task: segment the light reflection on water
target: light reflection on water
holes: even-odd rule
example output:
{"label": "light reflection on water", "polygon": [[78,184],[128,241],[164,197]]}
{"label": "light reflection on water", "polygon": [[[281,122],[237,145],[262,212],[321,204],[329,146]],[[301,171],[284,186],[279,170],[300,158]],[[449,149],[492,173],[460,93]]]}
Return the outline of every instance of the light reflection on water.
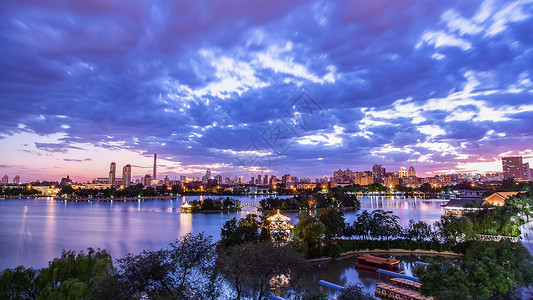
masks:
{"label": "light reflection on water", "polygon": [[[221,225],[230,218],[244,216],[255,211],[254,207],[247,207],[242,213],[180,214],[180,207],[183,202],[199,199],[198,195],[168,200],[120,202],[116,201],[67,202],[48,199],[22,199],[0,200],[0,269],[21,265],[37,267],[44,267],[53,258],[60,256],[62,249],[79,251],[88,247],[108,249],[114,258],[122,257],[129,252],[137,253],[144,249],[158,249],[189,232],[196,234],[202,232],[212,235],[216,241],[219,237]],[[378,208],[391,210],[400,217],[401,224],[407,226],[409,219],[422,220],[431,223],[439,219],[443,211],[440,205],[446,201],[436,200],[372,197],[361,199],[362,209],[373,210]],[[264,196],[250,197],[235,197],[243,203],[258,203]],[[351,223],[359,211],[345,210],[346,220]],[[295,213],[286,213],[292,218],[291,223],[296,224]]]}

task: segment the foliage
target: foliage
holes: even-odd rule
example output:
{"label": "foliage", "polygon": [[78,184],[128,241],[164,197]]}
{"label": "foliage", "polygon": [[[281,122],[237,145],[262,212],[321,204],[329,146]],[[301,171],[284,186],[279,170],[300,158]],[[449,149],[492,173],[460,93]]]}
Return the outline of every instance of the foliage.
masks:
{"label": "foliage", "polygon": [[268,235],[257,215],[250,214],[243,218],[237,220],[235,217],[227,221],[223,226],[221,230],[221,239],[219,243],[220,247],[228,247],[248,242],[252,242],[262,240],[268,240]]}
{"label": "foliage", "polygon": [[439,235],[445,243],[454,244],[468,240],[474,238],[474,231],[473,224],[469,218],[465,216],[458,217],[454,216],[442,216],[440,221],[435,222],[435,226]]}
{"label": "foliage", "polygon": [[35,282],[39,290],[39,294],[38,298],[42,298],[65,299],[70,298],[79,299],[87,296],[93,283],[114,272],[111,256],[104,250],[95,250],[90,247],[86,253],[82,251],[77,254],[73,251],[63,251],[61,257],[53,260],[49,263],[48,267],[40,270],[39,274],[35,280]]}
{"label": "foliage", "polygon": [[412,218],[409,222],[409,225],[405,232],[406,239],[407,238],[411,240],[418,241],[430,240],[435,238],[434,232],[431,227],[432,226],[422,221],[416,222],[416,224]]}
{"label": "foliage", "polygon": [[259,243],[246,243],[223,249],[219,254],[216,265],[219,271],[223,274],[225,278],[233,287],[236,293],[236,299],[240,299],[244,296],[250,296],[258,299],[263,299],[267,292],[275,288],[278,290],[289,287],[299,276],[306,267],[305,259],[290,247],[279,245],[269,242],[263,242]]}
{"label": "foliage", "polygon": [[363,286],[359,284],[349,284],[340,292],[337,298],[337,300],[370,300],[375,298],[372,295],[372,294],[365,292]]}
{"label": "foliage", "polygon": [[529,191],[515,195],[506,200],[506,206],[508,206],[516,209],[520,211],[521,214],[526,216],[526,222],[529,222],[529,218],[531,214],[533,207],[533,190],[529,190]]}
{"label": "foliage", "polygon": [[0,196],[30,196],[42,194],[41,192],[33,188],[27,187],[8,187],[0,186]]}
{"label": "foliage", "polygon": [[197,200],[190,201],[189,203],[192,207],[192,212],[208,211],[227,210],[237,210],[240,206],[240,201],[234,199],[229,197],[224,198],[215,199],[209,198],[205,198],[203,201]]}
{"label": "foliage", "polygon": [[155,251],[144,251],[137,255],[129,254],[118,261],[121,271],[119,275],[127,294],[137,298],[147,297],[152,298],[164,298],[195,299],[200,296],[207,298],[216,297],[220,292],[217,287],[219,280],[214,269],[214,260],[215,256],[214,247],[210,237],[206,236],[202,233],[194,236],[190,233],[170,244],[169,248]]}
{"label": "foliage", "polygon": [[316,217],[318,221],[325,225],[325,231],[324,233],[327,240],[337,237],[341,237],[344,232],[345,224],[345,218],[343,213],[341,210],[331,207],[321,210],[319,210]]}
{"label": "foliage", "polygon": [[13,269],[6,269],[0,273],[0,298],[5,299],[35,299],[38,292],[38,290],[34,282],[34,281],[37,276],[37,270],[30,268],[27,269],[22,266],[19,266]]}
{"label": "foliage", "polygon": [[308,257],[318,257],[322,255],[322,239],[325,237],[326,227],[323,223],[316,219],[315,217],[307,215],[300,215],[296,217],[299,218],[299,222],[295,226],[293,229],[293,239],[290,241],[297,250],[302,253],[306,253]]}
{"label": "foliage", "polygon": [[450,262],[437,263],[433,261],[428,268],[417,267],[415,274],[419,277],[422,284],[421,292],[426,295],[432,295],[439,299],[459,298],[464,299],[484,299],[493,297],[502,298],[508,296],[516,286],[527,286],[533,284],[533,258],[526,248],[519,244],[504,240],[500,242],[471,242],[468,248],[463,262],[455,265]]}
{"label": "foliage", "polygon": [[383,239],[387,239],[399,237],[403,234],[403,229],[398,222],[399,217],[393,214],[392,211],[386,211],[379,209],[369,213],[365,210],[358,215],[352,224],[350,232],[354,235],[365,238],[369,237]]}
{"label": "foliage", "polygon": [[508,205],[501,207],[484,207],[484,208],[463,214],[470,219],[473,224],[474,231],[478,234],[489,234],[509,236],[516,236],[520,235],[520,225],[522,225],[522,220],[517,217],[518,210]]}

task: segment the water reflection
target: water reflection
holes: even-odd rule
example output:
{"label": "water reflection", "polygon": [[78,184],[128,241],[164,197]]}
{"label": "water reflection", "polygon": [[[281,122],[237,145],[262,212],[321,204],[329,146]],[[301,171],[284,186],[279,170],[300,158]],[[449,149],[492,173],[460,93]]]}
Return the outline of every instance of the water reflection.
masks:
{"label": "water reflection", "polygon": [[[90,247],[108,249],[114,258],[122,257],[129,252],[137,253],[145,249],[158,249],[165,246],[170,242],[190,232],[194,234],[204,232],[217,240],[220,235],[220,229],[227,220],[234,217],[241,218],[251,213],[258,213],[254,207],[248,207],[242,212],[183,215],[179,212],[181,205],[186,201],[199,200],[204,198],[199,196],[188,196],[170,200],[122,202],[118,201],[67,202],[48,199],[24,199],[0,200],[0,265],[0,269],[22,265],[40,267],[46,266],[49,260],[60,255],[63,249],[78,251]],[[442,212],[440,205],[446,201],[395,197],[370,197],[361,199],[362,209],[373,210],[377,208],[391,210],[400,217],[401,224],[407,226],[409,219],[422,220],[431,223],[439,219]],[[249,197],[234,197],[243,203],[259,203],[266,196],[251,196]],[[345,210],[346,222],[352,222],[360,211],[356,210]],[[297,223],[296,213],[287,213],[293,225]]]}

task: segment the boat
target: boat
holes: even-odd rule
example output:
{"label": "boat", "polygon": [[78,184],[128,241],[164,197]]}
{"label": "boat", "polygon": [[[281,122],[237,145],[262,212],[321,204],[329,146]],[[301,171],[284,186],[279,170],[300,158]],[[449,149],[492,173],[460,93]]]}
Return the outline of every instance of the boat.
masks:
{"label": "boat", "polygon": [[399,260],[392,258],[388,259],[374,256],[369,254],[364,254],[364,255],[357,257],[357,261],[355,264],[356,268],[361,268],[359,269],[374,271],[381,269],[398,273],[404,273],[404,270],[400,269]]}

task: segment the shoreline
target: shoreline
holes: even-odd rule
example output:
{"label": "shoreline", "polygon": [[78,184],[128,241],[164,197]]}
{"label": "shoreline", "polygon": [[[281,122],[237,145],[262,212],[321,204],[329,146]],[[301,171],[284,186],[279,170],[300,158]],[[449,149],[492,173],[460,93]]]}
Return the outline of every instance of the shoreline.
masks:
{"label": "shoreline", "polygon": [[420,256],[440,257],[451,258],[464,258],[464,254],[461,254],[449,251],[444,251],[440,252],[433,250],[424,250],[418,249],[414,250],[398,249],[375,249],[371,250],[361,250],[353,251],[342,253],[340,257],[336,258],[328,257],[323,257],[311,259],[306,260],[308,263],[313,264],[324,262],[342,260],[355,257],[359,255],[366,254],[370,254],[381,255],[385,254],[403,256],[413,255]]}

